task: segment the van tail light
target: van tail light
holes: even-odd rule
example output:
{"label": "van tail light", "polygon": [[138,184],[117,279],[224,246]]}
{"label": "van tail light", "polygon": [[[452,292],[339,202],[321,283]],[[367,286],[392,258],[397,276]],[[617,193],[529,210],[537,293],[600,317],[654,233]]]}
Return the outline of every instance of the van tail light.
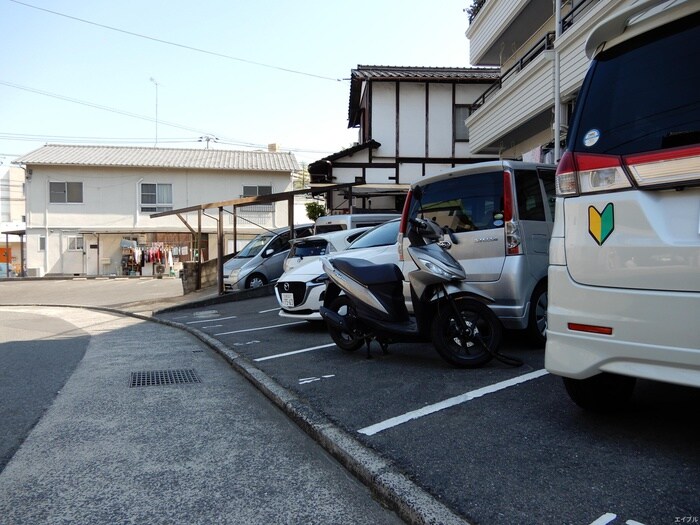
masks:
{"label": "van tail light", "polygon": [[655,152],[630,155],[624,158],[627,167],[639,186],[643,187],[691,182],[696,184],[700,178],[700,144],[687,147],[669,149]]}
{"label": "van tail light", "polygon": [[403,240],[407,229],[409,216],[409,212],[411,204],[413,191],[409,190],[407,194],[403,209],[402,214],[399,230],[397,241],[398,259],[400,262],[404,262]]}
{"label": "van tail light", "polygon": [[513,185],[511,171],[503,171],[503,197],[505,233],[506,251],[506,255],[518,255],[522,254],[522,248],[519,222],[514,218],[514,203],[512,187]]}
{"label": "van tail light", "polygon": [[557,168],[555,180],[557,195],[562,197],[628,188],[632,187],[630,182],[623,169],[620,157],[612,155],[605,155],[578,153],[567,151],[561,159]]}

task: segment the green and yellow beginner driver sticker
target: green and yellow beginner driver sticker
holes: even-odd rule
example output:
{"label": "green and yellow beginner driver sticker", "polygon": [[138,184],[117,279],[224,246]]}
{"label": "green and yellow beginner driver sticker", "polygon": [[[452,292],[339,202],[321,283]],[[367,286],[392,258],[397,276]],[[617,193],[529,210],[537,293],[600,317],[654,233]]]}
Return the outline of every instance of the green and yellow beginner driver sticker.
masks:
{"label": "green and yellow beginner driver sticker", "polygon": [[608,203],[601,213],[593,206],[589,206],[588,211],[588,218],[589,232],[598,245],[602,246],[603,244],[614,230],[614,207],[613,203]]}

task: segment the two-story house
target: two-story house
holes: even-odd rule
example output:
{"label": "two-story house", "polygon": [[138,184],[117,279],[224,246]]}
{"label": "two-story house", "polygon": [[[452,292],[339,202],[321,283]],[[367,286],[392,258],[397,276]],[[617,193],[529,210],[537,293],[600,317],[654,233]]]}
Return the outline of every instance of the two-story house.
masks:
{"label": "two-story house", "polygon": [[358,211],[399,210],[408,185],[423,177],[457,165],[493,158],[492,155],[475,154],[470,142],[470,131],[465,124],[475,102],[491,84],[499,78],[499,68],[388,67],[360,65],[351,71],[348,128],[358,128],[358,144],[309,164],[312,187],[327,183],[363,183],[365,187],[352,189],[352,193],[336,192],[327,197],[329,208],[336,212]]}
{"label": "two-story house", "polygon": [[[195,260],[200,249],[202,260],[217,257],[217,217],[193,213],[151,219],[151,214],[234,198],[270,194],[291,189],[292,175],[300,168],[293,154],[270,151],[246,151],[136,147],[46,145],[15,160],[23,168],[26,181],[26,262],[28,275],[151,275],[158,263],[166,265],[167,271],[176,270],[181,262]],[[265,229],[287,225],[288,213],[285,202],[247,207],[236,214],[237,242],[242,242]],[[224,219],[225,249],[228,254],[241,246],[233,247],[233,216],[227,213]]]}
{"label": "two-story house", "polygon": [[0,278],[7,277],[10,268],[20,276],[23,270],[24,252],[23,233],[25,229],[25,221],[24,172],[16,167],[1,165],[0,170],[0,263],[8,263],[8,266],[3,266],[4,272],[0,271]]}
{"label": "two-story house", "polygon": [[495,65],[501,68],[501,75],[474,104],[472,114],[466,119],[470,132],[470,144],[473,152],[536,161],[557,161],[566,136],[567,124],[588,66],[588,61],[584,49],[585,41],[593,26],[625,3],[620,0],[485,0],[473,0],[469,12],[470,25],[466,33],[470,43],[470,62],[476,65]]}

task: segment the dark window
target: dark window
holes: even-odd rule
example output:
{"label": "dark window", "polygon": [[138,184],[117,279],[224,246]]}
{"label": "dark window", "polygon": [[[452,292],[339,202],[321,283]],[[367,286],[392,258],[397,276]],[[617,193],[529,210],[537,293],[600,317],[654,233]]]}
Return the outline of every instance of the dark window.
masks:
{"label": "dark window", "polygon": [[50,192],[49,203],[83,203],[83,187],[82,182],[50,182]]}
{"label": "dark window", "polygon": [[472,112],[472,105],[456,105],[454,115],[454,135],[456,141],[469,141],[469,130],[465,122]]}
{"label": "dark window", "polygon": [[327,254],[330,251],[328,241],[316,239],[318,240],[313,240],[301,241],[294,244],[289,257],[299,257],[318,256]]}
{"label": "dark window", "polygon": [[515,170],[516,191],[518,208],[518,216],[520,220],[546,221],[545,214],[540,183],[536,171],[524,170]]}
{"label": "dark window", "polygon": [[257,196],[268,195],[272,194],[272,186],[243,186],[243,197],[250,197]]}
{"label": "dark window", "polygon": [[141,183],[141,212],[154,213],[173,210],[172,184],[163,184]]}
{"label": "dark window", "polygon": [[400,221],[395,220],[383,224],[367,231],[353,242],[349,249],[355,249],[391,245],[397,243],[398,232]]}
{"label": "dark window", "polygon": [[556,198],[555,177],[555,170],[551,169],[539,169],[538,172],[544,188],[545,194],[550,210],[550,215],[552,221],[554,219]]}
{"label": "dark window", "polygon": [[586,108],[574,124],[576,132],[572,146],[574,150],[592,153],[622,155],[700,143],[700,29],[700,15],[692,15],[672,24],[649,32],[600,54],[588,74],[579,103]]}
{"label": "dark window", "polygon": [[422,197],[420,201],[416,198],[412,199],[409,217],[422,217],[434,220],[441,226],[446,226],[457,232],[489,229],[503,226],[503,171],[481,173],[446,179],[422,186]]}
{"label": "dark window", "polygon": [[289,244],[290,236],[289,232],[287,232],[278,236],[265,250],[267,252],[269,249],[273,249],[273,253],[278,253],[283,251],[289,249]]}

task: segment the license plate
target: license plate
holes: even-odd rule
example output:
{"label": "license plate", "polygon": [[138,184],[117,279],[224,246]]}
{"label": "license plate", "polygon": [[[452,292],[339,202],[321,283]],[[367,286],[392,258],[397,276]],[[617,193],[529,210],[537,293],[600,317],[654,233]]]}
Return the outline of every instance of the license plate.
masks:
{"label": "license plate", "polygon": [[292,293],[281,293],[282,306],[289,307],[293,307],[294,305],[294,298]]}

